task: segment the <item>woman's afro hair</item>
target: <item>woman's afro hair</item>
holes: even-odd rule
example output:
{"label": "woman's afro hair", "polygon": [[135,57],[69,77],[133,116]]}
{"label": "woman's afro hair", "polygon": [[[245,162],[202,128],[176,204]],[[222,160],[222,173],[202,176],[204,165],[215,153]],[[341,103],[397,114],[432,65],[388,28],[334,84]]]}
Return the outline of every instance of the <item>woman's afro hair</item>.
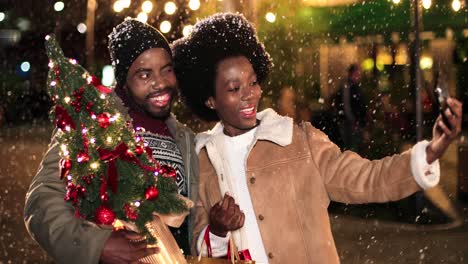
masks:
{"label": "woman's afro hair", "polygon": [[196,23],[190,35],[176,41],[172,44],[172,48],[175,70],[182,98],[195,114],[201,118],[208,121],[214,121],[219,120],[215,111],[206,106],[205,102],[210,96],[214,96],[215,90],[214,84],[215,80],[216,69],[220,61],[227,58],[237,56],[244,56],[250,61],[257,76],[257,80],[260,84],[266,79],[272,66],[272,61],[263,44],[259,41],[254,28],[246,19],[243,15],[230,13],[218,13]]}

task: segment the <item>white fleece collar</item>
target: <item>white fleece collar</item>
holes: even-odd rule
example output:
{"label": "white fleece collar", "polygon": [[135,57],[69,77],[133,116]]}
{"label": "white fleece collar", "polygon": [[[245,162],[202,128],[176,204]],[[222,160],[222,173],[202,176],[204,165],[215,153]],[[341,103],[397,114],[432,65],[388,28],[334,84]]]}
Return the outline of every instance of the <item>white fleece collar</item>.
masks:
{"label": "white fleece collar", "polygon": [[[260,124],[258,127],[253,140],[265,140],[270,141],[281,146],[286,146],[292,143],[293,121],[290,117],[282,116],[278,114],[273,110],[268,108],[263,111],[258,113],[256,118],[260,120]],[[195,139],[196,143],[196,152],[199,153],[202,148],[206,146],[207,143],[213,140],[217,136],[223,134],[223,126],[221,122],[218,122],[212,129],[198,134]]]}

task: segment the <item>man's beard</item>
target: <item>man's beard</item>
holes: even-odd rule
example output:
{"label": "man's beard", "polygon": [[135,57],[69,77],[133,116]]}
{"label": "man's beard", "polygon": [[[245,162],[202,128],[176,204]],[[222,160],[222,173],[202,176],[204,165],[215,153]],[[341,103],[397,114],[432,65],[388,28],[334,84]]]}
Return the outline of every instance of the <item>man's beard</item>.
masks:
{"label": "man's beard", "polygon": [[127,93],[128,108],[144,113],[152,118],[164,120],[170,115],[172,103],[176,94],[176,87],[167,86],[161,90],[170,94],[170,100],[166,106],[158,109],[161,111],[152,111],[150,106],[148,100],[151,94],[147,95],[143,104],[136,101],[132,93],[127,86]]}

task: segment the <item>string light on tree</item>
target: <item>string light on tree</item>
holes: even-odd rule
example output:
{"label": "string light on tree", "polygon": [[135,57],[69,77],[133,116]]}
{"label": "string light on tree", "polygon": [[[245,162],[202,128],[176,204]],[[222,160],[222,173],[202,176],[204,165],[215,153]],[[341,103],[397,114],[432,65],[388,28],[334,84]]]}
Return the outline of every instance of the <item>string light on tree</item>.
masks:
{"label": "string light on tree", "polygon": [[147,14],[151,12],[153,8],[153,3],[150,1],[144,1],[142,4],[142,11]]}
{"label": "string light on tree", "polygon": [[273,23],[276,21],[276,16],[275,14],[271,12],[267,12],[265,16],[265,18],[268,22]]}
{"label": "string light on tree", "polygon": [[398,4],[402,1],[400,0],[393,0],[391,1],[395,4]]}
{"label": "string light on tree", "polygon": [[200,1],[198,0],[190,0],[188,4],[188,5],[191,10],[195,10],[194,11],[199,9],[200,7]]}
{"label": "string light on tree", "polygon": [[94,170],[95,170],[99,168],[99,163],[98,162],[94,162],[90,164],[90,168]]}
{"label": "string light on tree", "polygon": [[171,1],[170,1],[166,3],[164,7],[164,10],[166,14],[171,15],[175,13],[177,9],[177,7],[175,3]]}
{"label": "string light on tree", "polygon": [[171,26],[171,23],[169,21],[165,20],[166,21],[162,21],[160,25],[160,29],[162,33],[166,33],[170,32],[172,24]]}

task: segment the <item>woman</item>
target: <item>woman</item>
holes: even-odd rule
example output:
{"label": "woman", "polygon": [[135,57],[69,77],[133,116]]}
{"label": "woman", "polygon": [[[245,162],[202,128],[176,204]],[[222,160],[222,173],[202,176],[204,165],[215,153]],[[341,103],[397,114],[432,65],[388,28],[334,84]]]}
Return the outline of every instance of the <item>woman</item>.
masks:
{"label": "woman", "polygon": [[249,255],[258,263],[340,263],[331,232],[327,210],[330,200],[351,203],[382,202],[401,199],[419,190],[433,186],[439,181],[439,166],[437,160],[460,131],[461,123],[461,104],[453,99],[449,100],[453,113],[446,112],[454,129],[450,130],[438,121],[434,127],[433,140],[418,143],[410,151],[380,160],[369,161],[352,152],[343,152],[320,131],[307,122],[296,126],[292,119],[278,115],[271,108],[257,113],[258,104],[262,93],[260,85],[267,77],[272,64],[268,54],[257,37],[254,29],[242,15],[230,14],[216,14],[196,24],[190,36],[177,41],[173,45],[175,68],[183,98],[190,108],[204,120],[221,120],[213,129],[198,135],[196,146],[200,163],[199,199],[196,205],[196,219],[194,239],[198,238],[198,251],[206,233],[209,238],[214,256],[226,255],[229,236],[233,236],[235,243],[247,259]]}

